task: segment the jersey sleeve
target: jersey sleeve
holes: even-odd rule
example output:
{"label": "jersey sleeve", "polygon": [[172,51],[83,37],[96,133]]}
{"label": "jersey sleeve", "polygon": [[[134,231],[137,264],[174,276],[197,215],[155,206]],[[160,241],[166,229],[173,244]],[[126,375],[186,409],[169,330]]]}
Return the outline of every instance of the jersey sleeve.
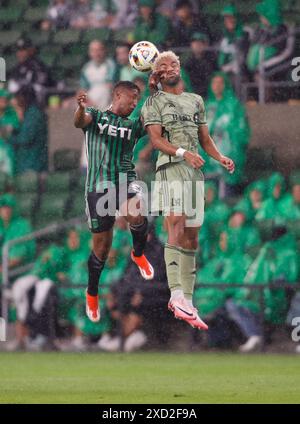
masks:
{"label": "jersey sleeve", "polygon": [[145,102],[143,106],[141,111],[141,115],[143,119],[145,127],[149,125],[157,124],[162,125],[162,120],[161,113],[157,104],[155,100],[151,95]]}
{"label": "jersey sleeve", "polygon": [[142,121],[142,119],[140,116],[137,120],[136,118],[136,130],[137,138],[139,139],[146,135],[146,131]]}
{"label": "jersey sleeve", "polygon": [[92,115],[93,120],[96,119],[98,111],[93,107],[87,107],[86,109],[86,113],[90,113],[88,114]]}
{"label": "jersey sleeve", "polygon": [[92,120],[90,124],[82,129],[85,134],[87,130],[91,128],[91,127],[95,121],[97,117],[99,111],[93,107],[87,107],[85,111],[87,113],[91,115],[92,116]]}
{"label": "jersey sleeve", "polygon": [[203,100],[201,96],[200,98],[199,111],[199,125],[207,125],[207,121],[206,114],[205,105]]}

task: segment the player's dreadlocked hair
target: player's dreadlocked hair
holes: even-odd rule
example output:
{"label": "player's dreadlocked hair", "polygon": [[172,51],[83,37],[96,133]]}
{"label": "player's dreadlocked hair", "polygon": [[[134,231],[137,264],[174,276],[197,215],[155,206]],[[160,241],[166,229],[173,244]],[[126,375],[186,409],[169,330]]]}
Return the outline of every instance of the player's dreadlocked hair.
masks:
{"label": "player's dreadlocked hair", "polygon": [[162,61],[166,59],[170,59],[176,61],[180,67],[180,60],[179,58],[173,51],[169,50],[170,51],[165,51],[159,54],[155,60],[153,64],[153,71],[156,71],[159,65]]}
{"label": "player's dreadlocked hair", "polygon": [[122,89],[137,90],[138,92],[139,95],[140,93],[140,89],[137,85],[130,81],[118,81],[114,86],[113,91],[113,95],[118,89]]}

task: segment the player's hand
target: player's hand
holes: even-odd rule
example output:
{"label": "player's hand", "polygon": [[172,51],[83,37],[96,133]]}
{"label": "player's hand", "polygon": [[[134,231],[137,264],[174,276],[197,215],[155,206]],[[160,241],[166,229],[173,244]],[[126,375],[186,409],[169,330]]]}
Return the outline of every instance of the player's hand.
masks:
{"label": "player's hand", "polygon": [[82,91],[80,92],[79,92],[77,96],[77,100],[78,106],[82,108],[86,108],[87,106],[87,93],[86,93]]}
{"label": "player's hand", "polygon": [[186,162],[190,164],[193,168],[198,169],[203,166],[205,162],[204,160],[199,154],[188,151],[186,151],[183,156]]}
{"label": "player's hand", "polygon": [[231,174],[233,173],[235,169],[235,165],[232,159],[229,158],[225,156],[222,156],[220,160],[221,165],[226,168],[229,172]]}
{"label": "player's hand", "polygon": [[152,72],[149,77],[149,88],[151,92],[154,92],[158,90],[158,88],[157,86],[160,81],[161,73],[157,72]]}

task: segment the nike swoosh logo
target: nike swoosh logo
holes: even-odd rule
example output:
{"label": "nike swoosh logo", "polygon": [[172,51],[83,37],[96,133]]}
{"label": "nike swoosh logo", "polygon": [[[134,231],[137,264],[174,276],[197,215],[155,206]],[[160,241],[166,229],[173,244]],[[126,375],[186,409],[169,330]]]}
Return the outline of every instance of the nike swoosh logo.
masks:
{"label": "nike swoosh logo", "polygon": [[191,317],[193,317],[193,313],[189,313],[178,306],[175,307],[187,315]]}

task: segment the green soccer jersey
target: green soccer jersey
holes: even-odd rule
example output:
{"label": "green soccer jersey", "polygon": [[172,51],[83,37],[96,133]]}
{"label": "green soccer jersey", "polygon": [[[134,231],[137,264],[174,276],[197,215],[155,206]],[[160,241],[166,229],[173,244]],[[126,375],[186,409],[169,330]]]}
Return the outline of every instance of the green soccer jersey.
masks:
{"label": "green soccer jersey", "polygon": [[[204,103],[202,97],[196,94],[183,92],[179,95],[158,91],[147,99],[143,106],[141,113],[144,120],[144,126],[158,124],[162,126],[162,136],[166,138],[170,143],[176,147],[181,147],[187,150],[197,153],[199,144],[198,130],[200,125],[206,125],[206,117]],[[184,159],[178,157],[167,155],[159,151],[158,159],[156,165],[157,168],[168,163],[180,161]]]}
{"label": "green soccer jersey", "polygon": [[122,181],[122,173],[124,178],[126,173],[128,182],[132,181],[136,178],[136,174],[134,170],[134,165],[132,161],[134,148],[139,138],[144,135],[144,131],[142,123],[140,119],[130,119],[119,116],[110,111],[103,112],[90,107],[85,112],[92,114],[92,122],[88,126],[84,128],[88,166],[86,189],[89,192],[97,192],[108,187],[109,182],[117,183]]}

